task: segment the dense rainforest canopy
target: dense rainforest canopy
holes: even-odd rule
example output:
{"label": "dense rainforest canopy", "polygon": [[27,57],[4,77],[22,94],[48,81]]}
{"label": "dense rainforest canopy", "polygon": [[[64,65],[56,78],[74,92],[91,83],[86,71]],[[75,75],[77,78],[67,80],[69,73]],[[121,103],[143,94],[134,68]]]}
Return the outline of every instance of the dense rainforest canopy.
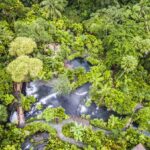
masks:
{"label": "dense rainforest canopy", "polygon": [[[36,147],[41,141],[35,141],[34,135],[44,133],[49,135],[46,142],[43,147],[47,150],[78,150],[82,149],[87,150],[130,150],[137,145],[141,143],[147,150],[150,149],[150,0],[0,0],[0,100],[0,150],[16,150],[41,149]],[[87,108],[94,103],[98,109],[103,107],[109,112],[114,112],[106,120],[102,118],[93,118],[89,115],[83,114],[79,118],[89,123],[87,124],[83,123],[79,124],[79,121],[71,121],[71,116],[62,107],[50,108],[38,103],[36,97],[26,94],[26,86],[33,81],[42,81],[46,84],[52,81],[53,91],[60,97],[73,94],[75,90],[89,83],[88,98],[86,105]],[[74,68],[68,63],[78,59],[80,59],[88,64],[88,69],[81,66]],[[36,103],[36,110],[42,110],[39,115],[27,119],[26,115]],[[60,134],[56,129],[55,123],[61,126],[64,125]],[[29,148],[24,146],[25,141],[29,140],[33,145]],[[15,112],[18,119],[11,121]]]}

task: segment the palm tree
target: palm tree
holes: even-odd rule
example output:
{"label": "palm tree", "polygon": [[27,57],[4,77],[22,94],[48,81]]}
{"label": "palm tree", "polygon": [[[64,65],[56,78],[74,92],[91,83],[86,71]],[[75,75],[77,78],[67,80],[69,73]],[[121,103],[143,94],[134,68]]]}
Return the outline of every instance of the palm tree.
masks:
{"label": "palm tree", "polygon": [[54,18],[61,17],[61,12],[63,12],[65,7],[67,3],[67,1],[65,0],[43,0],[41,3],[42,8],[46,13],[46,18]]}
{"label": "palm tree", "polygon": [[75,126],[71,127],[71,131],[74,135],[74,137],[77,141],[81,141],[82,143],[82,139],[84,132],[84,127],[82,125],[75,123]]}

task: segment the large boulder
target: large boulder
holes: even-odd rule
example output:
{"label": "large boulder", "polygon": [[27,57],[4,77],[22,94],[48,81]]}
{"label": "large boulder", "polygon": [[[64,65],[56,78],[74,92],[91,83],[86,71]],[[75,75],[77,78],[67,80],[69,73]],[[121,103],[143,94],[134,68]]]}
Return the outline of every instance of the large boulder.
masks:
{"label": "large boulder", "polygon": [[132,150],[146,150],[144,146],[140,143],[141,144],[136,145]]}

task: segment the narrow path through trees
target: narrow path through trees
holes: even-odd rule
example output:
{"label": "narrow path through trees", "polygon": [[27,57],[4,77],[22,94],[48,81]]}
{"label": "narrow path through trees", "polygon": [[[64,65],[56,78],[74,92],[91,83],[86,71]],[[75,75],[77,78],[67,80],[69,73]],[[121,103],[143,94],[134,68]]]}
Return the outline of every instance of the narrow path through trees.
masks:
{"label": "narrow path through trees", "polygon": [[[62,131],[64,125],[71,123],[75,123],[80,124],[83,126],[87,127],[91,126],[94,131],[102,131],[106,134],[110,134],[113,132],[111,131],[97,127],[95,127],[91,125],[90,124],[89,120],[78,117],[75,117],[71,116],[70,118],[66,119],[59,123],[49,123],[49,125],[55,129],[57,133],[57,135],[62,141],[67,142],[71,144],[73,144],[77,146],[82,148],[86,146],[86,144],[82,142],[78,141],[75,140],[75,139],[68,137],[65,136]],[[139,131],[139,133],[145,134],[146,136],[150,136],[150,135],[149,135],[143,131]],[[41,120],[37,120],[34,122],[46,122],[42,120]],[[27,125],[30,124],[29,122]]]}

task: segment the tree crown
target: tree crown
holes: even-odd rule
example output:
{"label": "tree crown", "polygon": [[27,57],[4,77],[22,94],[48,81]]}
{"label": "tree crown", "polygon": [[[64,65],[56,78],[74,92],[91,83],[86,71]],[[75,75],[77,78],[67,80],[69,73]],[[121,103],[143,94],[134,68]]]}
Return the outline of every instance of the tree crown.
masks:
{"label": "tree crown", "polygon": [[12,61],[7,67],[7,71],[11,76],[12,80],[15,82],[20,82],[28,80],[29,78],[33,78],[37,77],[39,73],[42,69],[43,68],[43,64],[42,61],[36,58],[31,58],[27,56],[19,56],[19,57]]}
{"label": "tree crown", "polygon": [[14,39],[14,41],[12,41],[10,45],[9,54],[12,56],[19,56],[28,54],[32,53],[34,48],[36,48],[36,44],[31,38],[23,37],[16,37],[18,38]]}

